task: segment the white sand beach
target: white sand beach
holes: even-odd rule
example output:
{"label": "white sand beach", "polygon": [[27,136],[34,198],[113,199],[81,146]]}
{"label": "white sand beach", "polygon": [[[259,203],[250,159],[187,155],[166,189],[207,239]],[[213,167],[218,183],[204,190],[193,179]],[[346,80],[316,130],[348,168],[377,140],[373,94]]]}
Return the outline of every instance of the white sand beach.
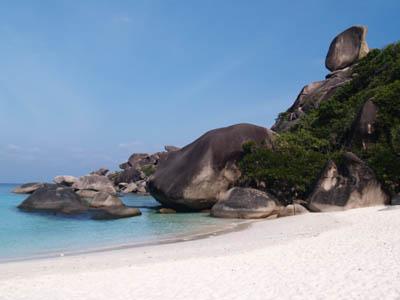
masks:
{"label": "white sand beach", "polygon": [[168,244],[28,261],[0,264],[0,300],[69,299],[113,299],[262,299],[400,299],[400,207],[372,207],[341,212],[312,214],[255,222],[247,229],[197,240]]}

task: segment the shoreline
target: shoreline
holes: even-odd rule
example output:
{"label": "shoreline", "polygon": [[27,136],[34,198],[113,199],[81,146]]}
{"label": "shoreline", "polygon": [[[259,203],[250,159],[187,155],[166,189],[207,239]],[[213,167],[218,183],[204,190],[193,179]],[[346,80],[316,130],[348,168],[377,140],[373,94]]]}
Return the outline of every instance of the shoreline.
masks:
{"label": "shoreline", "polygon": [[377,206],[339,212],[317,213],[253,222],[246,229],[184,242],[163,244],[61,257],[5,263],[0,265],[0,293],[2,300],[77,299],[175,299],[292,299],[296,298],[319,299],[323,298],[358,299],[398,299],[400,295],[399,279],[400,259],[396,257],[400,251],[400,238],[396,229],[400,224],[400,207]]}
{"label": "shoreline", "polygon": [[252,220],[234,220],[236,222],[225,225],[215,225],[216,228],[212,230],[200,230],[190,233],[177,235],[156,240],[141,241],[123,244],[118,244],[112,245],[79,250],[69,250],[62,252],[52,252],[34,255],[33,256],[10,258],[0,258],[0,267],[4,264],[21,262],[43,260],[61,257],[67,257],[83,255],[87,255],[93,253],[99,253],[120,250],[153,246],[169,244],[179,243],[203,239],[213,236],[217,236],[243,230],[251,226],[252,223],[258,222],[261,220]]}

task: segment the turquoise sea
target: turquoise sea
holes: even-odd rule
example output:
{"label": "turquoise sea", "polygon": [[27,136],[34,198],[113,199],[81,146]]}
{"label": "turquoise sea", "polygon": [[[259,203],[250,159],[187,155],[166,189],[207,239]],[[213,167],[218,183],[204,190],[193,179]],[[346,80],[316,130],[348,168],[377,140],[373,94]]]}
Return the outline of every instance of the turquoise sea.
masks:
{"label": "turquoise sea", "polygon": [[158,242],[177,237],[185,237],[202,232],[211,232],[226,227],[233,227],[236,221],[212,218],[206,213],[158,214],[154,208],[159,205],[152,197],[131,195],[122,198],[123,202],[129,206],[139,207],[143,216],[109,221],[99,221],[91,220],[85,215],[77,217],[68,217],[45,213],[28,213],[17,210],[17,205],[23,201],[27,196],[14,194],[10,191],[18,185],[12,184],[0,184],[0,261],[55,255],[63,255],[108,248]]}

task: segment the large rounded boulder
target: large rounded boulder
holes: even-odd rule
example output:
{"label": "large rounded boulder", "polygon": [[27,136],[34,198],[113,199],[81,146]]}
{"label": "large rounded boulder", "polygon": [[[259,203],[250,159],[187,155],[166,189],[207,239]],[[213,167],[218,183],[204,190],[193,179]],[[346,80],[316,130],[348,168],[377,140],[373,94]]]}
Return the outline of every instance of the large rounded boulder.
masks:
{"label": "large rounded boulder", "polygon": [[362,160],[352,153],[349,152],[344,154],[342,163],[338,165],[334,161],[329,161],[325,167],[308,200],[308,208],[312,211],[319,212],[324,211],[341,210],[379,205],[385,205],[390,203],[390,198],[383,190],[372,169],[367,166]]}
{"label": "large rounded boulder", "polygon": [[334,38],[330,45],[328,53],[325,62],[326,66],[330,71],[334,71],[342,69],[347,67],[355,63],[355,62],[368,54],[369,50],[368,46],[366,42],[367,27],[363,26],[353,26],[344,31]]}
{"label": "large rounded boulder", "polygon": [[256,189],[235,187],[222,194],[219,201],[211,208],[211,216],[215,217],[228,218],[254,219],[259,218],[266,218],[272,216],[277,216],[282,207],[277,199],[271,195]]}
{"label": "large rounded boulder", "polygon": [[272,147],[274,134],[271,130],[251,124],[239,124],[223,128],[212,130],[206,133],[195,141],[179,150],[170,152],[166,158],[160,161],[156,171],[151,178],[148,185],[149,190],[153,197],[165,206],[174,208],[180,210],[196,210],[209,209],[217,202],[217,198],[220,193],[228,190],[241,175],[236,163],[243,153],[243,144],[247,142],[252,141],[259,144],[263,144],[267,147]]}
{"label": "large rounded boulder", "polygon": [[79,195],[76,194],[71,188],[67,187],[59,187],[55,186],[48,186],[40,188],[37,190],[19,205],[18,208],[27,211],[43,211],[56,212],[68,214],[75,214],[85,212],[88,208],[83,203]]}

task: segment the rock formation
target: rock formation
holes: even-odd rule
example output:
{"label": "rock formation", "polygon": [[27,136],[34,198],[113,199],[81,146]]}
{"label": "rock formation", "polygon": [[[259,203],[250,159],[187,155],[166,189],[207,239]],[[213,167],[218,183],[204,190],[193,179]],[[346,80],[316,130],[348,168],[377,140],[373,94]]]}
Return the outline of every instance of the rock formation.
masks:
{"label": "rock formation", "polygon": [[66,187],[59,187],[53,186],[42,187],[37,190],[19,205],[18,208],[27,211],[43,211],[58,212],[68,214],[74,214],[81,213],[87,211],[87,207],[82,203],[80,196],[75,193],[72,188]]}
{"label": "rock formation", "polygon": [[17,187],[13,190],[13,193],[20,194],[30,194],[34,192],[45,185],[45,183],[39,183],[35,182],[37,183],[27,183]]}
{"label": "rock formation", "polygon": [[336,71],[344,68],[349,66],[353,64],[358,60],[364,57],[368,54],[369,50],[366,40],[367,27],[363,26],[353,26],[344,31],[338,35],[333,40],[330,45],[325,64],[327,68],[331,71]]}
{"label": "rock formation", "polygon": [[249,124],[240,124],[209,131],[192,143],[177,151],[170,152],[165,160],[162,160],[153,176],[151,177],[148,185],[150,192],[154,198],[164,205],[176,209],[183,209],[200,210],[210,208],[216,203],[218,194],[228,190],[240,176],[240,172],[235,163],[241,156],[243,152],[242,146],[245,142],[253,141],[259,144],[263,143],[267,147],[272,147],[272,143],[274,136],[273,132],[265,128]]}
{"label": "rock formation", "polygon": [[309,112],[309,111],[319,107],[320,103],[329,99],[336,91],[340,87],[352,80],[353,76],[353,67],[357,60],[365,56],[369,52],[365,39],[367,31],[366,27],[362,26],[353,26],[340,34],[332,41],[326,59],[326,67],[333,72],[328,74],[325,80],[314,82],[303,87],[293,105],[284,113],[279,115],[275,123],[271,129],[277,132],[283,132],[288,130],[298,123],[301,117]]}
{"label": "rock formation", "polygon": [[278,215],[280,210],[282,207],[276,198],[264,192],[250,188],[243,188],[235,187],[222,194],[218,202],[211,208],[211,216],[225,218],[239,218],[246,219],[265,218]]}
{"label": "rock formation", "polygon": [[73,176],[65,175],[60,175],[62,176],[57,176],[52,180],[57,184],[59,184],[67,186],[72,186],[75,182],[79,181],[77,180],[79,179]]}
{"label": "rock formation", "polygon": [[116,191],[112,183],[107,177],[98,175],[85,175],[87,176],[80,177],[78,181],[73,184],[72,187],[77,190],[92,190],[97,191],[106,192],[110,194],[116,194]]}
{"label": "rock formation", "polygon": [[376,178],[374,172],[360,159],[352,153],[347,152],[343,157],[343,163],[338,166],[332,161],[328,162],[308,200],[308,208],[312,211],[324,211],[339,210],[377,205],[389,204],[390,200],[388,196],[382,189],[380,184]]}

